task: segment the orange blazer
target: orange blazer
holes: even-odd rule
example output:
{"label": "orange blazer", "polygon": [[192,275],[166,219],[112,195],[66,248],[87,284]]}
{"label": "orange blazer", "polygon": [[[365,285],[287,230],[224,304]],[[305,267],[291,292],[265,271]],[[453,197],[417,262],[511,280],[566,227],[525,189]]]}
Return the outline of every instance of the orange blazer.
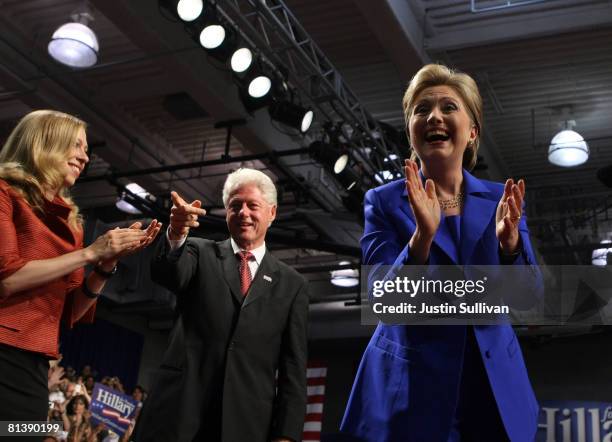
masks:
{"label": "orange blazer", "polygon": [[[67,222],[70,208],[59,196],[51,202],[47,202],[44,215],[37,214],[19,194],[4,180],[0,180],[0,281],[17,271],[30,261],[53,258],[83,247],[83,232],[73,230]],[[70,328],[78,319],[73,312],[74,290],[82,284],[85,270],[81,268],[73,272],[41,286],[6,296],[0,297],[0,343],[42,354],[55,359],[58,355],[58,348],[60,320],[64,320]],[[79,321],[92,322],[95,311],[94,304]]]}

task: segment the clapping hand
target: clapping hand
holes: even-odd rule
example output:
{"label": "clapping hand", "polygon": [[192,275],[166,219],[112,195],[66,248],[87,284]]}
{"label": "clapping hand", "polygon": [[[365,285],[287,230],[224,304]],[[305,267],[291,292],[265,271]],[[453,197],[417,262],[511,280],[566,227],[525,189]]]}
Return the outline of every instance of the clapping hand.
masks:
{"label": "clapping hand", "polygon": [[522,210],[522,206],[525,193],[525,184],[524,180],[520,179],[516,185],[512,179],[508,179],[505,184],[504,191],[496,210],[496,234],[500,244],[503,253],[508,254],[516,253],[519,243],[519,238],[518,227],[520,222]]}
{"label": "clapping hand", "polygon": [[204,216],[207,212],[201,208],[201,201],[195,200],[188,204],[177,192],[173,191],[172,190],[171,195],[173,206],[171,209],[169,236],[171,240],[177,240],[181,239],[187,235],[191,227],[199,227],[198,216]]}
{"label": "clapping hand", "polygon": [[439,226],[441,218],[441,208],[436,193],[434,180],[427,179],[424,188],[418,172],[418,167],[415,161],[409,160],[405,160],[405,166],[406,184],[410,205],[414,214],[418,230],[420,234],[427,238],[433,238]]}
{"label": "clapping hand", "polygon": [[119,258],[139,251],[150,244],[155,238],[160,231],[161,225],[157,220],[153,220],[146,230],[142,230],[142,222],[136,222],[128,228],[116,228],[108,231],[96,239],[87,249],[90,254],[92,262],[97,263],[112,260],[118,260]]}

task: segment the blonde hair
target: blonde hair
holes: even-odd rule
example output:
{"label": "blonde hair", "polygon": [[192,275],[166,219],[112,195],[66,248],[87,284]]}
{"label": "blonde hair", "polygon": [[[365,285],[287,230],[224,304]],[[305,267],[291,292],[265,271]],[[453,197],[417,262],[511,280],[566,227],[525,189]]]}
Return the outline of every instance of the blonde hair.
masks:
{"label": "blonde hair", "polygon": [[0,177],[12,186],[28,203],[34,210],[44,213],[44,193],[46,189],[60,189],[59,194],[69,206],[71,210],[68,221],[72,228],[80,229],[82,224],[77,207],[69,196],[68,190],[64,185],[64,178],[62,167],[76,142],[78,131],[86,128],[86,123],[72,115],[52,110],[38,110],[29,113],[23,117],[12,131],[0,152]]}
{"label": "blonde hair", "polygon": [[[427,88],[437,86],[449,86],[460,96],[477,131],[476,137],[472,144],[465,150],[463,158],[463,167],[471,171],[476,164],[483,118],[482,111],[482,100],[476,83],[473,78],[468,75],[439,64],[428,64],[423,67],[414,75],[404,95],[402,103],[406,128],[409,138],[408,126],[415,99]],[[416,154],[413,148],[411,159],[416,159]]]}
{"label": "blonde hair", "polygon": [[258,170],[247,168],[241,168],[228,175],[223,188],[222,197],[224,207],[227,208],[230,196],[239,188],[247,184],[253,184],[257,186],[261,192],[264,199],[271,205],[277,206],[277,191],[275,186],[270,177]]}

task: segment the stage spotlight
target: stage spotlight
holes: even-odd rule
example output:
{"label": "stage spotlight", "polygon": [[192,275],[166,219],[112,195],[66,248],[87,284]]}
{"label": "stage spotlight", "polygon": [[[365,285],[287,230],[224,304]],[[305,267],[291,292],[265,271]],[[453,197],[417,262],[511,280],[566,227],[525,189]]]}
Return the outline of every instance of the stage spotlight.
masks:
{"label": "stage spotlight", "polygon": [[166,10],[174,17],[188,23],[192,22],[200,18],[204,10],[204,0],[159,0],[159,6]]}
{"label": "stage spotlight", "polygon": [[384,184],[385,183],[393,180],[394,179],[394,175],[392,171],[388,170],[384,170],[380,171],[374,175],[375,180],[380,184]]}
{"label": "stage spotlight", "polygon": [[269,110],[271,117],[276,120],[282,123],[300,130],[303,133],[307,132],[310,128],[314,117],[314,112],[310,109],[304,108],[296,104],[286,101],[274,101]]}
{"label": "stage spotlight", "polygon": [[312,157],[329,171],[334,173],[335,178],[340,182],[345,189],[350,190],[357,185],[360,181],[359,175],[350,167],[350,155],[345,149],[341,149],[332,145],[318,141],[314,141],[309,147]]}
{"label": "stage spotlight", "polygon": [[339,174],[343,172],[347,166],[349,161],[349,155],[347,154],[343,154],[338,157],[339,158],[335,161],[333,169],[335,174]]}
{"label": "stage spotlight", "polygon": [[251,65],[253,61],[253,52],[249,48],[245,47],[241,47],[234,51],[231,57],[230,62],[231,69],[236,73],[242,73],[248,70]]}
{"label": "stage spotlight", "polygon": [[199,37],[199,42],[203,48],[210,50],[216,49],[221,46],[224,42],[226,38],[226,30],[224,26],[218,22],[209,22],[211,23],[206,23],[200,32]]}
{"label": "stage spotlight", "polygon": [[269,68],[262,64],[252,66],[241,81],[242,85],[239,90],[240,97],[246,109],[251,112],[271,104],[273,98],[272,89],[276,87],[274,83],[278,84],[271,68]]}
{"label": "stage spotlight", "polygon": [[151,203],[156,201],[155,196],[151,194],[139,185],[133,182],[126,185],[124,191],[123,189],[116,202],[116,207],[123,212],[131,214],[141,214],[142,212],[139,207],[142,207],[145,201]]}
{"label": "stage spotlight", "polygon": [[251,80],[248,84],[248,93],[251,97],[256,98],[261,98],[268,94],[271,89],[272,84],[272,80],[266,75],[259,75]]}
{"label": "stage spotlight", "polygon": [[176,11],[180,19],[186,22],[191,22],[197,19],[202,13],[204,6],[202,0],[179,0],[176,6]]}
{"label": "stage spotlight", "polygon": [[340,150],[333,146],[329,144],[320,141],[316,141],[311,143],[309,147],[310,151],[310,155],[318,162],[329,170],[333,170],[335,165],[335,164],[341,155]]}

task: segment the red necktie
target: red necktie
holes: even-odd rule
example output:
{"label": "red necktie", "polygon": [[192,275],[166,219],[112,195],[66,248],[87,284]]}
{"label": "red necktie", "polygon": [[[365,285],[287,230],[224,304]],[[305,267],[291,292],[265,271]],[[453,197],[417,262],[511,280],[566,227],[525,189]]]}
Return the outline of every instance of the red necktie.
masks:
{"label": "red necktie", "polygon": [[254,259],[254,255],[250,252],[246,251],[241,251],[236,254],[240,261],[239,271],[240,275],[241,291],[244,297],[246,296],[252,281],[252,277],[250,269],[248,263],[250,260]]}

